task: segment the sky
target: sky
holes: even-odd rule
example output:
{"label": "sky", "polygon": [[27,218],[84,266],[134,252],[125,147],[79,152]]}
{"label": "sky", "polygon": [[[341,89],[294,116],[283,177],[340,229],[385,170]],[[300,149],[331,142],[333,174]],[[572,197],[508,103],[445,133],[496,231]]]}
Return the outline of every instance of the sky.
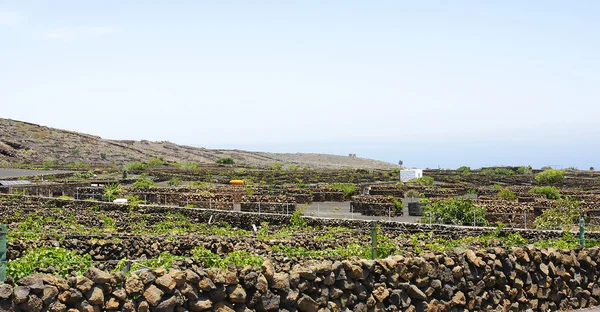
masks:
{"label": "sky", "polygon": [[454,168],[461,166],[519,165],[600,168],[599,84],[600,80],[600,1],[447,1],[309,1],[62,1],[0,0],[0,117],[93,134],[110,139],[144,139],[215,148],[234,148],[278,152],[319,152],[346,155],[350,153],[395,163],[402,159],[407,166]]}

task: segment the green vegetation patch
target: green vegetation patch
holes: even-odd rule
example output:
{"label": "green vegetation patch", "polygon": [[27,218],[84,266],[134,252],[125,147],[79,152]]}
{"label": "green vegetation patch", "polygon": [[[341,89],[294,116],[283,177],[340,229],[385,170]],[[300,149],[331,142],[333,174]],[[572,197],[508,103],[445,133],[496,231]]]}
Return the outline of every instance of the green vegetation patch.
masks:
{"label": "green vegetation patch", "polygon": [[49,247],[43,247],[27,250],[22,257],[17,260],[8,262],[7,265],[7,275],[11,276],[17,280],[24,277],[35,273],[37,268],[54,268],[55,274],[64,277],[70,274],[81,275],[91,267],[92,263],[91,255],[87,254],[83,255],[61,248]]}
{"label": "green vegetation patch", "polygon": [[481,226],[488,225],[485,208],[475,206],[474,201],[470,198],[450,198],[431,203],[423,207],[423,217],[420,221],[424,223],[430,222],[430,219],[436,222],[440,222],[444,224],[465,225],[471,225],[474,223]]}
{"label": "green vegetation patch", "polygon": [[531,189],[530,192],[532,194],[541,194],[545,195],[548,199],[560,199],[561,195],[559,191],[556,187],[552,186],[539,186]]}

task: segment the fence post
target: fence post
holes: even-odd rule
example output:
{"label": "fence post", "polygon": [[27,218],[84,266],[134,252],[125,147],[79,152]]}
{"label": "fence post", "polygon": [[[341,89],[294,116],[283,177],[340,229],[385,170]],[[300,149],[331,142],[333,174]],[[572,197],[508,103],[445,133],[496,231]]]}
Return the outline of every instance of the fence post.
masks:
{"label": "fence post", "polygon": [[524,228],[527,229],[527,212],[524,212]]}
{"label": "fence post", "polygon": [[584,240],[585,240],[584,236],[585,230],[585,222],[583,217],[581,215],[580,217],[580,228],[579,235],[580,243],[580,247],[583,248],[585,247]]}
{"label": "fence post", "polygon": [[476,211],[475,209],[473,213],[474,215],[473,226],[476,226]]}
{"label": "fence post", "polygon": [[374,260],[376,259],[376,255],[375,250],[377,241],[376,232],[376,225],[374,221],[372,221],[372,245],[371,243],[372,259]]}
{"label": "fence post", "polygon": [[320,215],[320,203],[318,203],[317,217],[318,216]]}
{"label": "fence post", "polygon": [[4,282],[6,278],[6,246],[7,242],[6,239],[7,231],[7,227],[4,225],[0,225],[0,282]]}

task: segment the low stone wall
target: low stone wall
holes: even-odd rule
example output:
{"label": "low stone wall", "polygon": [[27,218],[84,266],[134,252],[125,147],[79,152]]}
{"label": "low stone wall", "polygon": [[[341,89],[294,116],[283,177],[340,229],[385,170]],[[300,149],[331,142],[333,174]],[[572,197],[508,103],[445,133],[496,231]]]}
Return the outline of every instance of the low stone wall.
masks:
{"label": "low stone wall", "polygon": [[369,195],[365,196],[360,195],[358,196],[353,196],[350,204],[351,206],[351,211],[364,215],[373,216],[395,216],[402,215],[402,211],[396,211],[394,202],[388,197],[384,196],[373,196]]}
{"label": "low stone wall", "polygon": [[[178,213],[197,223],[206,223],[217,224],[222,222],[241,229],[252,230],[252,225],[259,225],[263,222],[267,222],[272,226],[284,226],[289,225],[291,216],[265,213],[240,212],[209,209],[194,209],[178,207],[141,205],[135,209],[139,213],[159,216],[163,216],[169,213]],[[15,212],[19,211],[23,217],[31,212],[39,210],[47,211],[48,215],[52,215],[51,208],[76,209],[80,214],[86,213],[91,209],[95,213],[116,212],[109,215],[115,219],[115,223],[119,224],[118,214],[123,218],[128,218],[129,206],[109,203],[51,198],[44,198],[28,196],[15,196],[15,200],[8,200],[0,201],[0,220],[15,218]],[[381,228],[400,228],[402,233],[436,232],[443,237],[454,239],[466,236],[477,236],[494,230],[494,228],[457,226],[432,224],[379,221]],[[340,226],[357,229],[370,228],[372,221],[310,217],[303,217],[309,226],[317,227],[330,226]],[[512,230],[519,233],[526,239],[536,238],[540,239],[557,238],[563,235],[562,231]],[[586,237],[600,239],[600,232],[586,232]],[[97,222],[97,218],[87,219],[80,222]]]}
{"label": "low stone wall", "polygon": [[417,257],[396,256],[379,260],[336,261],[316,260],[295,265],[287,269],[276,270],[268,259],[261,267],[231,267],[225,270],[197,266],[179,267],[168,272],[163,269],[137,271],[127,277],[121,272],[113,274],[92,268],[82,276],[65,279],[49,275],[33,275],[15,282],[9,279],[6,283],[0,283],[0,311],[64,311],[71,309],[90,312],[103,310],[116,311],[244,311],[248,309],[259,311],[428,311],[523,311],[530,309],[537,311],[562,310],[596,306],[600,299],[600,269],[597,264],[599,249],[562,251],[526,247],[509,250],[498,248],[476,251],[468,250],[445,254],[428,253]]}
{"label": "low stone wall", "polygon": [[287,215],[292,214],[296,211],[297,203],[290,203],[256,202],[241,202],[241,211],[248,212],[264,213],[283,214]]}

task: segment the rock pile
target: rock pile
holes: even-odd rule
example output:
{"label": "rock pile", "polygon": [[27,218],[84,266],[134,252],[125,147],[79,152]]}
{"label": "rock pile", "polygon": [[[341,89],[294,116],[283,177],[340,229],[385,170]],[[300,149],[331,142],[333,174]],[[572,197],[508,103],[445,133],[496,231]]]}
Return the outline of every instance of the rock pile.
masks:
{"label": "rock pile", "polygon": [[509,250],[498,248],[477,251],[465,250],[444,254],[427,253],[417,257],[394,256],[388,259],[347,261],[315,260],[296,265],[287,270],[277,270],[268,259],[261,267],[230,267],[225,270],[193,266],[188,269],[174,269],[167,272],[163,269],[137,271],[127,277],[121,272],[113,274],[92,268],[82,276],[64,279],[48,275],[33,275],[14,282],[10,280],[0,285],[0,311],[93,311],[108,310],[131,311],[246,311],[250,310],[265,311],[444,311],[455,310],[486,311],[499,310],[510,311],[574,309],[598,305],[600,298],[600,286],[597,282],[600,272],[597,263],[600,249],[562,251],[526,247]]}

